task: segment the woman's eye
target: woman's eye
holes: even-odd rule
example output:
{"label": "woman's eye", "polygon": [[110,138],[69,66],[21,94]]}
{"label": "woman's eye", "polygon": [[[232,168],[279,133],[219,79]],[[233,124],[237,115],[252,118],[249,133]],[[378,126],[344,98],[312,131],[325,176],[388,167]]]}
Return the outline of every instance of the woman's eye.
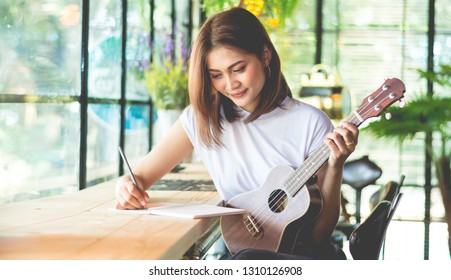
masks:
{"label": "woman's eye", "polygon": [[237,69],[233,70],[233,72],[239,73],[244,72],[245,68],[245,66],[244,66],[242,67],[241,67]]}
{"label": "woman's eye", "polygon": [[211,79],[217,79],[221,78],[221,74],[217,74],[215,75],[211,75]]}

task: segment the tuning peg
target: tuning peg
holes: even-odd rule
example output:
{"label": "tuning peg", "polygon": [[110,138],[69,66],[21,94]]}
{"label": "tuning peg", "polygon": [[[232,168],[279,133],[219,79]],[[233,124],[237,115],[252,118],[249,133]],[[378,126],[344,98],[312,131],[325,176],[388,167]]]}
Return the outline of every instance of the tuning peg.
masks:
{"label": "tuning peg", "polygon": [[399,103],[399,108],[404,108],[405,107],[407,103],[403,100],[400,100]]}
{"label": "tuning peg", "polygon": [[385,114],[385,118],[386,120],[390,120],[392,118],[392,114],[390,112],[386,112]]}

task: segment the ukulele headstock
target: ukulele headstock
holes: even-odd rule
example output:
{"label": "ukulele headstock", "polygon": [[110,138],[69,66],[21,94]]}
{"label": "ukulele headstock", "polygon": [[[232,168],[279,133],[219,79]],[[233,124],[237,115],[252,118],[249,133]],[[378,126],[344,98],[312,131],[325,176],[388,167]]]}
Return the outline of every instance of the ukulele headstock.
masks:
{"label": "ukulele headstock", "polygon": [[395,102],[401,100],[404,96],[405,90],[406,92],[404,83],[400,80],[396,78],[390,78],[385,80],[383,84],[375,91],[367,96],[362,102],[359,108],[356,110],[363,120],[373,117],[379,116],[387,108]]}

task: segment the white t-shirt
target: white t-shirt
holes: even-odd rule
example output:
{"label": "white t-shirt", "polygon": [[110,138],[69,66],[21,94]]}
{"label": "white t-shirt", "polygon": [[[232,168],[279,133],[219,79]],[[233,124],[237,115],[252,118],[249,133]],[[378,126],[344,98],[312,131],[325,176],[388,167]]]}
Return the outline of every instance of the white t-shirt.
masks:
{"label": "white t-shirt", "polygon": [[208,148],[201,143],[196,130],[194,113],[191,106],[185,109],[181,116],[181,121],[194,147],[196,154],[202,160],[210,174],[217,190],[225,202],[238,194],[256,189],[264,183],[271,169],[278,165],[286,165],[296,168],[318,147],[323,143],[327,133],[333,130],[333,124],[324,112],[312,106],[288,97],[283,101],[283,108],[278,108],[261,116],[253,122],[245,123],[244,119],[250,114],[240,108],[241,118],[231,123],[224,118],[222,123],[223,127],[222,138],[224,146],[219,148]]}

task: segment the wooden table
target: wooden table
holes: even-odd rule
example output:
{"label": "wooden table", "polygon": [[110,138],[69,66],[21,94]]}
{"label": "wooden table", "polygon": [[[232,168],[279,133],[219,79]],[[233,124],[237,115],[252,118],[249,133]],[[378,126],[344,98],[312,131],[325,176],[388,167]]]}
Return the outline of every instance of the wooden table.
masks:
{"label": "wooden table", "polygon": [[[188,219],[115,212],[108,210],[114,206],[114,187],[116,180],[112,180],[75,193],[9,204],[0,206],[0,259],[45,259],[49,260],[68,259],[126,259],[131,260],[142,259],[180,259],[189,248],[218,220],[217,218],[195,219]],[[161,190],[155,191],[149,190],[151,202],[164,202],[185,203],[193,201],[198,201],[217,205],[221,201],[216,192],[212,191],[167,191]],[[171,174],[165,179],[205,178],[205,172],[196,168],[188,168],[179,174]]]}

